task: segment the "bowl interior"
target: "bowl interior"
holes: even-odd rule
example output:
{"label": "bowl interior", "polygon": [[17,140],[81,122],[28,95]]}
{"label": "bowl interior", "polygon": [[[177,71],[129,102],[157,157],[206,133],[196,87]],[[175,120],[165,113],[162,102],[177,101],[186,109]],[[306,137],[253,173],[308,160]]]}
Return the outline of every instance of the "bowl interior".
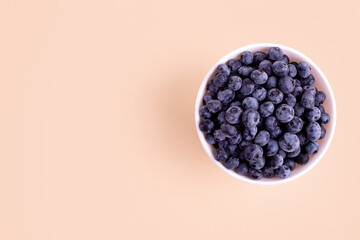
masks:
{"label": "bowl interior", "polygon": [[[211,159],[223,170],[230,175],[240,180],[252,183],[264,185],[269,185],[287,182],[301,176],[315,166],[325,153],[330,143],[333,136],[336,120],[336,110],[334,97],[330,86],[325,76],[312,60],[301,53],[291,48],[281,45],[268,43],[270,44],[256,44],[247,46],[234,50],[218,61],[210,70],[204,79],[199,90],[196,101],[195,116],[197,131],[201,142],[205,150]],[[318,141],[319,147],[319,151],[316,155],[311,155],[309,162],[305,165],[297,165],[288,179],[282,179],[278,177],[270,178],[263,178],[257,181],[253,180],[246,176],[242,176],[231,170],[226,169],[223,164],[214,159],[214,154],[215,148],[206,142],[205,138],[205,134],[200,131],[199,126],[200,117],[199,114],[199,108],[203,105],[202,100],[203,97],[206,92],[206,85],[208,81],[212,79],[216,73],[216,69],[219,64],[224,63],[233,58],[238,59],[241,53],[245,51],[249,51],[253,52],[260,51],[266,52],[269,48],[276,46],[280,47],[289,58],[291,63],[293,61],[298,62],[303,61],[308,63],[311,69],[311,72],[315,78],[315,85],[319,91],[323,91],[326,95],[326,99],[323,105],[326,111],[330,116],[330,122],[325,126],[326,132],[326,136],[322,139]]]}

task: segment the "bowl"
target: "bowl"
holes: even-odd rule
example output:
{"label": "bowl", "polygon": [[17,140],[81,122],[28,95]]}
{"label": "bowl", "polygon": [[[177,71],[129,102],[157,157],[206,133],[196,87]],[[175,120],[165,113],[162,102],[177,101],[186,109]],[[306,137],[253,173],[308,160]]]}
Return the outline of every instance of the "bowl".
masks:
{"label": "bowl", "polygon": [[[262,185],[273,185],[288,182],[298,178],[310,170],[322,159],[330,144],[334,134],[336,122],[336,110],[335,99],[330,85],[325,75],[315,63],[308,57],[296,50],[283,45],[270,43],[261,43],[244,46],[229,53],[222,58],[212,67],[203,80],[197,95],[195,110],[195,120],[197,132],[202,145],[209,157],[218,167],[231,176],[239,180],[250,183]],[[221,162],[217,161],[214,157],[215,148],[206,142],[204,133],[199,130],[199,123],[201,119],[199,113],[199,108],[203,105],[202,100],[206,92],[206,88],[207,82],[211,80],[216,73],[217,67],[220,63],[225,63],[232,58],[239,59],[241,53],[245,51],[249,51],[253,53],[257,51],[261,51],[266,52],[271,47],[279,47],[289,57],[290,62],[294,61],[298,62],[303,61],[309,64],[312,73],[315,78],[315,87],[317,87],[319,91],[323,91],[326,95],[326,99],[323,105],[326,111],[330,116],[330,122],[325,126],[326,134],[324,138],[318,141],[319,147],[318,153],[311,155],[308,163],[304,165],[296,165],[296,167],[288,178],[282,179],[278,177],[270,178],[263,178],[259,180],[254,180],[246,176],[239,175],[235,171],[226,169]]]}

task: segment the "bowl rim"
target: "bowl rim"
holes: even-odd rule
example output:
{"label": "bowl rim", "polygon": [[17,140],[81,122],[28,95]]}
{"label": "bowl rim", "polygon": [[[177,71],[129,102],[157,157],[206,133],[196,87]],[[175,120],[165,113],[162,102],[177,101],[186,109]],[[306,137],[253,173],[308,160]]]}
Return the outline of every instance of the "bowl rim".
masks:
{"label": "bowl rim", "polygon": [[[253,184],[260,185],[275,185],[285,183],[299,178],[312,169],[321,159],[325,154],[329,147],[334,135],[336,123],[336,107],[335,98],[331,86],[322,70],[308,57],[302,53],[290,47],[281,44],[271,43],[257,43],[255,44],[246,45],[230,52],[216,62],[210,69],[203,79],[197,94],[195,106],[195,122],[198,136],[203,148],[212,161],[221,169],[229,175],[239,180]],[[211,145],[206,142],[204,134],[200,131],[199,126],[200,117],[199,110],[202,105],[202,98],[204,94],[204,89],[206,93],[206,85],[209,79],[220,63],[225,63],[235,55],[239,56],[243,52],[253,48],[269,48],[271,47],[279,47],[286,52],[290,52],[308,63],[313,67],[312,70],[316,71],[321,77],[330,95],[326,97],[332,102],[330,104],[332,112],[331,119],[331,124],[329,130],[330,136],[323,146],[323,150],[319,154],[313,155],[311,163],[307,163],[308,166],[295,175],[289,177],[289,178],[277,180],[267,179],[267,181],[249,179],[249,177],[240,175],[232,171],[225,168],[222,163],[221,163],[216,160],[211,152],[207,151],[206,146]]]}

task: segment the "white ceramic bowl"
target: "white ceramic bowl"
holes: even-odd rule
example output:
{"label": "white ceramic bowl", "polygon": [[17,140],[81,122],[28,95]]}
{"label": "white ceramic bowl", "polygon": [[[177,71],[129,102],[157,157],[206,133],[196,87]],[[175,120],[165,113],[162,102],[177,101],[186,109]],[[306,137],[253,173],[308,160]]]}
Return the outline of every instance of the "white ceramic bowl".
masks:
{"label": "white ceramic bowl", "polygon": [[[216,165],[228,174],[237,179],[250,183],[262,185],[273,185],[288,182],[302,176],[316,165],[324,155],[328,148],[333,137],[336,123],[336,109],[334,96],[329,83],[324,74],[320,69],[313,61],[303,54],[289,47],[277,44],[267,43],[261,43],[245,46],[237,49],[229,53],[218,61],[210,70],[206,75],[202,82],[196,99],[195,114],[195,119],[198,136],[206,152]],[[223,164],[215,160],[213,153],[215,149],[212,145],[208,144],[205,139],[205,134],[200,131],[199,126],[200,119],[199,112],[200,107],[203,105],[202,101],[203,97],[206,92],[206,88],[207,82],[213,78],[216,72],[217,66],[222,63],[225,63],[232,58],[239,59],[241,53],[245,51],[255,52],[260,51],[266,52],[271,47],[276,47],[276,46],[281,48],[285,54],[289,57],[290,62],[294,61],[298,62],[303,61],[308,63],[311,69],[311,72],[316,80],[315,85],[319,91],[323,91],[326,95],[326,99],[323,105],[326,111],[330,116],[330,122],[325,126],[326,130],[326,135],[322,140],[318,141],[319,145],[319,150],[317,154],[310,156],[309,162],[305,165],[296,165],[296,167],[287,179],[282,179],[278,177],[270,178],[263,178],[260,180],[253,180],[246,176],[242,176],[231,170],[226,169]]]}

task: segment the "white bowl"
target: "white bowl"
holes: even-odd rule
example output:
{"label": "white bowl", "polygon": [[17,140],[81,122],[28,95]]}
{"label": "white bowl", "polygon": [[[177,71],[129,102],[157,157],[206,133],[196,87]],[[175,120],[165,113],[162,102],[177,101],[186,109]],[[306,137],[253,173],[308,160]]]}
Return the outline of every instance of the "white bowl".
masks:
{"label": "white bowl", "polygon": [[[324,155],[328,148],[333,137],[336,123],[336,109],[334,96],[329,83],[324,74],[316,64],[309,58],[303,54],[289,47],[277,44],[267,43],[261,43],[245,46],[237,49],[229,53],[218,61],[210,70],[206,75],[202,82],[196,99],[195,114],[195,119],[198,136],[206,152],[216,165],[228,174],[237,179],[250,183],[262,185],[273,185],[288,182],[302,176],[316,165]],[[315,85],[319,91],[323,91],[326,95],[326,99],[323,105],[326,111],[330,116],[330,122],[325,126],[326,130],[326,135],[322,140],[318,141],[319,145],[319,149],[318,153],[314,155],[310,155],[310,159],[308,163],[304,165],[296,165],[296,167],[287,179],[282,179],[278,177],[270,178],[263,178],[260,180],[254,180],[246,176],[242,176],[236,173],[235,171],[226,169],[223,164],[215,160],[213,153],[214,153],[215,148],[206,142],[204,133],[200,131],[199,126],[200,119],[199,110],[203,103],[202,104],[203,97],[206,92],[206,88],[207,82],[213,78],[216,72],[217,66],[222,63],[225,63],[232,58],[239,59],[241,53],[245,51],[255,52],[260,51],[266,52],[271,47],[280,47],[290,60],[298,62],[303,61],[309,64],[312,73],[315,78]]]}

